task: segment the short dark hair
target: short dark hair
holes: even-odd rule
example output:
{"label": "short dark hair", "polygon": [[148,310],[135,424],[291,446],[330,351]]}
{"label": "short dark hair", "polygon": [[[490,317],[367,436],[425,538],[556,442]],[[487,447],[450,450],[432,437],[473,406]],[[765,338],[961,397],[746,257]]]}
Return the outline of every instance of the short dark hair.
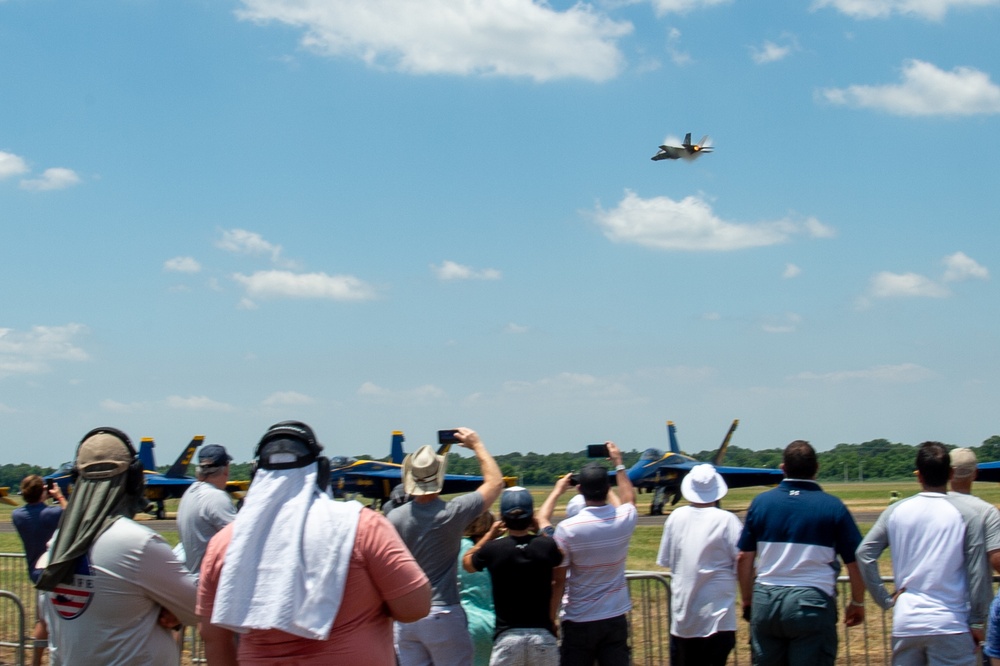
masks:
{"label": "short dark hair", "polygon": [[818,464],[816,452],[809,442],[802,440],[795,440],[784,449],[783,456],[784,473],[786,477],[794,479],[814,479],[818,470]]}
{"label": "short dark hair", "polygon": [[585,500],[592,501],[602,501],[606,500],[610,488],[610,484],[608,476],[608,470],[600,464],[593,462],[585,465],[579,472],[579,489]]}
{"label": "short dark hair", "polygon": [[925,486],[932,487],[945,487],[950,477],[951,467],[949,452],[943,443],[932,441],[928,441],[921,444],[918,450],[916,465]]}

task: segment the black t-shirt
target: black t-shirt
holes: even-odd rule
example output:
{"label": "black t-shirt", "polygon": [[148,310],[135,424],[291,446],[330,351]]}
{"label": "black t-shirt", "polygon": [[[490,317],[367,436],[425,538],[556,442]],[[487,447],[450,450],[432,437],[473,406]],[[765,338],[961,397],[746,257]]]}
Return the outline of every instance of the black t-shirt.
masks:
{"label": "black t-shirt", "polygon": [[496,637],[506,630],[513,628],[542,628],[555,633],[550,617],[550,605],[552,590],[552,570],[561,563],[562,556],[554,540],[548,537],[539,535],[509,536],[488,542],[472,555],[472,566],[477,570],[487,569],[491,576],[496,617]]}

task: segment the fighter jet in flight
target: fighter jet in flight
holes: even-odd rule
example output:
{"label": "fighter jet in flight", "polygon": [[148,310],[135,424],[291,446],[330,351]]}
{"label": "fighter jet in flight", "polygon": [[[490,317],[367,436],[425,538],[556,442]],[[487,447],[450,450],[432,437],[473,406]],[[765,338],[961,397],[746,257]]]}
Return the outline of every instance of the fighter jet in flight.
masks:
{"label": "fighter jet in flight", "polygon": [[674,160],[679,159],[694,160],[702,154],[712,152],[713,148],[707,144],[710,138],[706,134],[698,144],[691,144],[691,133],[687,133],[681,146],[673,146],[663,145],[659,146],[659,152],[650,159],[657,161],[667,159]]}

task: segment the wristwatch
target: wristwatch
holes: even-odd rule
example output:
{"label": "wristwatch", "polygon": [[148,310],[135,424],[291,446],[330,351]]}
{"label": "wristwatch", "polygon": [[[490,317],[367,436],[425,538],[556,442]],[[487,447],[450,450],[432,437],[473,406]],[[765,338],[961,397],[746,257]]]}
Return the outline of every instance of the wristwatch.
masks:
{"label": "wristwatch", "polygon": [[627,467],[623,464],[618,464],[615,468],[615,472],[623,471],[627,470]]}

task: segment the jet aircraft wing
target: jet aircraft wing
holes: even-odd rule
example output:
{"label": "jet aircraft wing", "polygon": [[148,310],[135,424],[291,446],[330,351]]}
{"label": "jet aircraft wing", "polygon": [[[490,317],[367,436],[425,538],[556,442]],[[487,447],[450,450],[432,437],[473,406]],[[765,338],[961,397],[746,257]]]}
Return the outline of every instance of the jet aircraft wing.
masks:
{"label": "jet aircraft wing", "polygon": [[995,462],[981,463],[977,465],[977,470],[976,481],[991,482],[1000,482],[1000,461]]}

